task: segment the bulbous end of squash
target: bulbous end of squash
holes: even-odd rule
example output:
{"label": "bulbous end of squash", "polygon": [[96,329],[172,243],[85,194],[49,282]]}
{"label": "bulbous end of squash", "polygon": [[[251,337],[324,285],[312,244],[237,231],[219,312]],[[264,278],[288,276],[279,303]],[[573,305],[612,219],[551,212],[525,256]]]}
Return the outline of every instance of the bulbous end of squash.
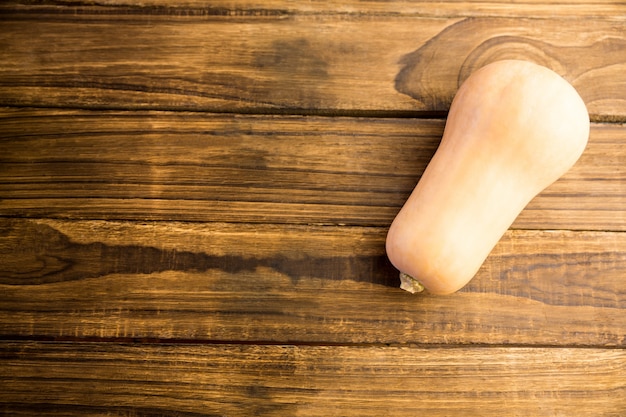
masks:
{"label": "bulbous end of squash", "polygon": [[[389,259],[401,272],[419,281],[430,293],[447,294],[457,291],[473,278],[493,248],[530,200],[565,173],[578,160],[586,145],[589,133],[589,116],[583,100],[569,83],[550,69],[526,61],[506,60],[492,63],[476,71],[463,83],[452,102],[441,144],[411,195],[392,223],[387,236],[386,248]],[[406,288],[412,288],[412,281],[404,279]]]}

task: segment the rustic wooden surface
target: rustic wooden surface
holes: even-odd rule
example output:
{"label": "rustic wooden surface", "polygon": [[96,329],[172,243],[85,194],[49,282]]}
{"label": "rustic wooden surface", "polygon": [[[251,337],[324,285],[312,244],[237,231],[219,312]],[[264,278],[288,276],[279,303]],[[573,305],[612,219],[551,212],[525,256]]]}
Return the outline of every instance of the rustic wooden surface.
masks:
{"label": "rustic wooden surface", "polygon": [[[626,26],[626,4],[614,1],[447,2],[413,1],[206,1],[123,0],[92,2],[3,1],[0,12],[0,412],[5,415],[231,416],[414,415],[626,416]],[[480,66],[501,58],[523,58],[554,68],[576,87],[587,104],[593,122],[589,145],[576,167],[530,202],[467,287],[452,296],[411,295],[399,289],[397,273],[384,254],[385,232],[435,151],[444,128],[446,111],[459,83]]]}

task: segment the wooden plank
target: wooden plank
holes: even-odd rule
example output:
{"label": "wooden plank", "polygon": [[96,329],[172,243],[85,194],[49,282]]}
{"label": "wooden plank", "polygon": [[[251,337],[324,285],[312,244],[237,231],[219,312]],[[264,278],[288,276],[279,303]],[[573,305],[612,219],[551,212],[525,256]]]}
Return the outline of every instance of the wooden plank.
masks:
{"label": "wooden plank", "polygon": [[397,271],[388,263],[384,250],[385,228],[221,224],[94,222],[95,221],[0,220],[0,337],[84,337],[182,339],[249,342],[394,343],[508,344],[575,346],[626,346],[626,233],[553,231],[509,231],[496,247],[475,279],[460,292],[452,296],[412,295],[398,289]]}
{"label": "wooden plank", "polygon": [[626,120],[626,34],[620,7],[611,10],[618,18],[596,18],[594,5],[586,5],[592,16],[584,19],[551,15],[542,19],[450,16],[445,18],[386,14],[266,14],[234,17],[189,13],[176,9],[131,8],[124,12],[117,8],[75,7],[34,9],[6,8],[1,13],[3,46],[0,50],[0,105],[58,107],[267,112],[340,112],[358,114],[381,112],[446,111],[459,83],[478,67],[497,59],[514,58],[531,60],[557,70],[581,92],[595,121]]}
{"label": "wooden plank", "polygon": [[0,344],[0,408],[6,415],[123,415],[198,416],[202,415],[309,416],[329,415],[384,416],[515,415],[551,416],[558,415],[595,416],[622,416],[626,411],[624,400],[626,393],[626,354],[625,350],[521,348],[492,348],[340,347],[311,346],[171,345],[121,345],[110,343],[5,343]]}
{"label": "wooden plank", "polygon": [[[238,116],[210,114],[154,112],[101,112],[5,109],[0,115],[0,135],[3,151],[0,155],[0,215],[86,219],[115,219],[320,224],[338,224],[388,226],[414,187],[437,147],[444,127],[442,120],[275,116]],[[532,201],[516,221],[514,228],[590,230],[626,230],[626,197],[624,184],[626,152],[622,144],[626,126],[614,124],[593,124],[588,149],[572,170]]]}

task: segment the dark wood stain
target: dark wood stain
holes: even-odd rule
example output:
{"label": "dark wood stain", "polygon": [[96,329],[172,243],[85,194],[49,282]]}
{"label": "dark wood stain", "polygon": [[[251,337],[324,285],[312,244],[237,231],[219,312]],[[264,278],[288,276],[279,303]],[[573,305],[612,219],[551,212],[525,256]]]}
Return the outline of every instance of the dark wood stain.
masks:
{"label": "dark wood stain", "polygon": [[110,245],[98,242],[83,244],[72,242],[70,238],[49,226],[16,221],[2,224],[0,241],[5,240],[0,256],[4,259],[13,258],[10,264],[12,269],[4,268],[0,273],[0,284],[11,285],[36,285],[95,278],[115,274],[151,274],[166,271],[204,272],[214,268],[230,274],[255,271],[259,267],[267,267],[290,277],[295,283],[301,278],[313,274],[328,279],[340,280],[345,278],[395,287],[397,283],[397,273],[384,254],[378,256],[328,257],[312,257],[306,254],[295,259],[284,256],[268,258],[259,258],[229,255],[220,256],[186,251],[166,250],[150,246],[124,245]]}

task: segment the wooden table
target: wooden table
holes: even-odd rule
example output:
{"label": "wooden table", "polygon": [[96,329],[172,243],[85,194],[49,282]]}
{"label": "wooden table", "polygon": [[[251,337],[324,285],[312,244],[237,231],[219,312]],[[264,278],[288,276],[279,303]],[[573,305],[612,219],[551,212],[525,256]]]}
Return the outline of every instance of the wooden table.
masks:
{"label": "wooden table", "polygon": [[[614,0],[511,3],[507,0],[459,2],[391,1],[185,0],[174,5],[164,0],[106,0],[95,2],[4,1],[0,9],[0,410],[4,415],[101,416],[418,416],[625,416],[626,404],[626,3]],[[503,58],[527,59],[555,69],[576,87],[587,104],[592,121],[589,145],[576,167],[530,202],[467,287],[451,296],[411,295],[399,289],[397,273],[384,254],[386,229],[417,182],[441,139],[448,107],[461,81],[481,65]]]}

